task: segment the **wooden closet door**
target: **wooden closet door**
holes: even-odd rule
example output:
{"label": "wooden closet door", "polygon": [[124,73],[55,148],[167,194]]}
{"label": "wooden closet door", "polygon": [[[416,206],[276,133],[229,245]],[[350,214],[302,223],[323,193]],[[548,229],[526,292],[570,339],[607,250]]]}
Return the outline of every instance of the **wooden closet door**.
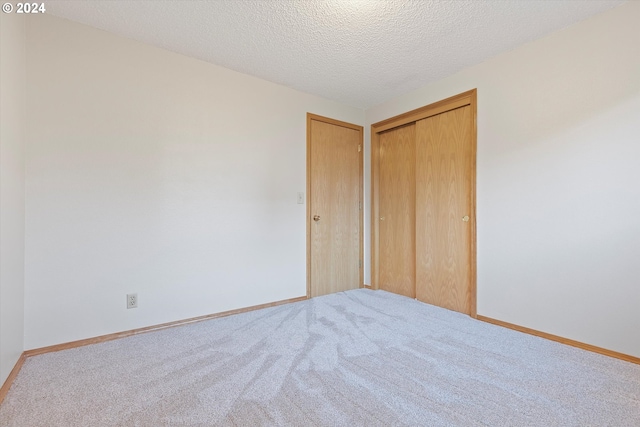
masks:
{"label": "wooden closet door", "polygon": [[415,123],[380,133],[379,169],[380,173],[379,212],[379,279],[380,289],[414,298],[415,294],[415,172]]}
{"label": "wooden closet door", "polygon": [[472,159],[471,108],[466,106],[421,120],[416,122],[416,297],[420,301],[468,314],[471,310],[471,225],[473,220],[471,163]]}

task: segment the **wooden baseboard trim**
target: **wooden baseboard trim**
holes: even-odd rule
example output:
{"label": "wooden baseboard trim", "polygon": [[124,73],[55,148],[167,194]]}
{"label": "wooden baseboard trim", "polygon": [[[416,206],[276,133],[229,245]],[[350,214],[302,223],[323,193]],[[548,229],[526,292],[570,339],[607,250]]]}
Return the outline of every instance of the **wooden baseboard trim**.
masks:
{"label": "wooden baseboard trim", "polygon": [[0,389],[0,404],[3,402],[20,370],[22,367],[26,358],[24,351],[20,356],[11,372],[10,373],[4,383]]}
{"label": "wooden baseboard trim", "polygon": [[584,343],[570,339],[532,329],[503,321],[480,315],[477,315],[475,319],[496,325],[543,338],[589,351],[601,354],[636,364],[640,364],[640,358]]}
{"label": "wooden baseboard trim", "polygon": [[23,353],[23,356],[29,357],[41,354],[59,351],[99,343],[127,337],[140,334],[188,324],[252,311],[296,302],[307,300],[307,296],[303,296],[259,305],[237,309],[181,320],[131,330],[114,333],[86,339],[39,348],[28,350]]}

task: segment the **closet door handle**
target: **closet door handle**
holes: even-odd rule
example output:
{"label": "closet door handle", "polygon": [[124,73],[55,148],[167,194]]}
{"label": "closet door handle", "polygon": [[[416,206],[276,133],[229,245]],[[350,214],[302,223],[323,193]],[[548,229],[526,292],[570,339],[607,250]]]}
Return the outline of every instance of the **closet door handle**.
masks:
{"label": "closet door handle", "polygon": [[462,221],[467,222],[468,222],[470,218],[468,217],[470,216],[464,215],[466,216],[462,217]]}

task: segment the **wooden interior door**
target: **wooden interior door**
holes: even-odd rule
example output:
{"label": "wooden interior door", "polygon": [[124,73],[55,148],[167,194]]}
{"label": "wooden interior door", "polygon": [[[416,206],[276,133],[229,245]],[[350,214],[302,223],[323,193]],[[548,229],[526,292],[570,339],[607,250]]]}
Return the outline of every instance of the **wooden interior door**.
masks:
{"label": "wooden interior door", "polygon": [[380,133],[379,158],[379,248],[379,288],[391,292],[411,297],[415,297],[415,173],[415,123]]}
{"label": "wooden interior door", "polygon": [[416,122],[416,261],[416,298],[421,301],[470,315],[471,305],[471,226],[473,221],[471,164],[472,160],[471,107],[466,106],[420,120]]}
{"label": "wooden interior door", "polygon": [[372,288],[386,290],[418,299],[425,302],[476,316],[476,265],[475,180],[477,89],[468,91],[376,123],[371,125],[371,192],[372,225],[371,236]]}
{"label": "wooden interior door", "polygon": [[308,295],[312,297],[359,288],[362,283],[361,271],[362,231],[361,199],[362,191],[362,127],[309,114],[308,119],[308,190],[309,197],[308,212]]}

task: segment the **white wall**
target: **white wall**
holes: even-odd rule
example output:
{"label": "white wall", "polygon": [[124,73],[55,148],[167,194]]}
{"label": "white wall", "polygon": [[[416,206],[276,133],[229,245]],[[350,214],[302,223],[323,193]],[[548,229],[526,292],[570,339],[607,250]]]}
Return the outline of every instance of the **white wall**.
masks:
{"label": "white wall", "polygon": [[0,17],[0,201],[0,385],[2,385],[15,365],[23,350],[24,318],[24,248],[25,176],[24,155],[26,114],[25,107],[25,73],[26,69],[25,44],[25,23],[23,17],[19,15],[2,13]]}
{"label": "white wall", "polygon": [[478,88],[477,222],[478,228],[478,313],[487,316],[635,356],[640,355],[640,152],[640,2],[629,3],[437,82],[366,111],[366,130],[373,123],[473,88]]}
{"label": "white wall", "polygon": [[[305,295],[306,291],[306,206],[296,204],[296,193],[306,189],[306,112],[310,112],[362,125],[365,112],[278,85],[51,16],[33,16],[27,24],[28,81],[27,104],[29,123],[27,135],[25,348],[33,348]],[[139,309],[125,309],[125,294],[138,292]]]}

